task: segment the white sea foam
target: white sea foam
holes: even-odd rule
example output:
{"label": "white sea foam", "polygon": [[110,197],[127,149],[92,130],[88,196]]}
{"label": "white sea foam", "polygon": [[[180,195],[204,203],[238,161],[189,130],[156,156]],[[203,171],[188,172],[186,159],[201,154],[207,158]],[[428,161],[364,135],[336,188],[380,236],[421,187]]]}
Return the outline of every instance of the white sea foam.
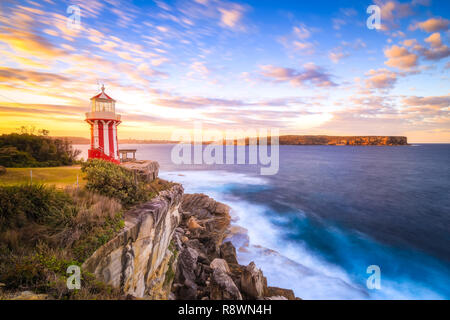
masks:
{"label": "white sea foam", "polygon": [[[274,286],[293,289],[296,295],[304,299],[376,299],[443,298],[427,289],[404,280],[397,282],[387,279],[383,279],[383,290],[369,290],[365,287],[365,283],[355,283],[347,272],[338,266],[330,263],[323,258],[320,254],[309,249],[307,244],[301,241],[295,243],[283,241],[283,230],[273,223],[275,217],[268,217],[269,208],[263,205],[253,203],[234,196],[227,191],[231,185],[242,184],[252,187],[264,186],[268,184],[264,178],[226,171],[178,171],[176,172],[160,172],[161,178],[182,183],[186,193],[204,193],[232,207],[232,215],[238,218],[231,223],[247,229],[249,241],[249,245],[240,248],[244,242],[231,238],[231,241],[237,246],[239,263],[244,264],[254,261],[258,267],[262,269],[270,286]],[[298,212],[300,218],[305,218],[305,214]],[[280,215],[275,219],[284,220]],[[340,235],[339,231],[335,230],[334,234]],[[343,241],[348,241],[343,237]]]}

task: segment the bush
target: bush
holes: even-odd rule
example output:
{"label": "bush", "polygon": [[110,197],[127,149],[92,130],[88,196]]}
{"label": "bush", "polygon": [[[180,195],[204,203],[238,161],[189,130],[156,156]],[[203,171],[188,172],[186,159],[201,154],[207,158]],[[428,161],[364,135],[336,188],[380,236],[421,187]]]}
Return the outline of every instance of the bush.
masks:
{"label": "bush", "polygon": [[54,227],[61,225],[65,225],[75,215],[73,202],[69,196],[65,193],[52,187],[48,187],[38,184],[26,184],[17,186],[6,186],[0,187],[0,232],[10,229],[14,229],[23,227],[31,223],[50,225]]}
{"label": "bush", "polygon": [[67,189],[63,191],[43,185],[28,184],[19,186],[0,186],[0,282],[5,284],[8,292],[30,290],[40,293],[46,293],[57,299],[87,299],[98,298],[103,299],[119,297],[119,291],[97,281],[92,275],[82,272],[82,290],[68,290],[65,282],[68,276],[66,270],[69,265],[80,265],[96,250],[115,236],[124,226],[123,214],[121,204],[117,201],[94,193],[88,190]]}
{"label": "bush", "polygon": [[30,133],[21,133],[5,134],[0,136],[0,165],[8,167],[42,167],[70,165],[76,162],[76,158],[80,154],[80,150],[74,150],[70,142],[66,139],[56,139],[47,136],[48,132],[43,135],[37,135]]}
{"label": "bush", "polygon": [[147,200],[150,196],[147,191],[145,183],[136,175],[132,171],[110,162],[97,159],[92,159],[82,164],[82,170],[86,175],[87,185],[86,183],[86,188],[108,197],[118,199],[123,205],[128,206]]}
{"label": "bush", "polygon": [[20,151],[15,147],[10,146],[8,147],[0,147],[0,164],[7,167],[21,167],[28,166],[32,167],[36,166],[37,162],[30,154],[26,152]]}

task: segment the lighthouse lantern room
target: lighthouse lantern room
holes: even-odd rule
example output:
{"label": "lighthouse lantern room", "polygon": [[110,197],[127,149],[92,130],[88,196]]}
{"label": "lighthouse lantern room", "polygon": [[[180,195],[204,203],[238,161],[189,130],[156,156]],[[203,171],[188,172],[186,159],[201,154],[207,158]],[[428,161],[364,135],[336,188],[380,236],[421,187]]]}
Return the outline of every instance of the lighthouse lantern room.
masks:
{"label": "lighthouse lantern room", "polygon": [[121,117],[115,113],[115,103],[116,101],[106,94],[104,86],[102,86],[100,93],[90,99],[91,112],[86,112],[86,122],[90,124],[91,128],[91,145],[88,151],[88,159],[102,159],[116,163],[120,163],[119,157],[117,131],[117,127],[121,122]]}

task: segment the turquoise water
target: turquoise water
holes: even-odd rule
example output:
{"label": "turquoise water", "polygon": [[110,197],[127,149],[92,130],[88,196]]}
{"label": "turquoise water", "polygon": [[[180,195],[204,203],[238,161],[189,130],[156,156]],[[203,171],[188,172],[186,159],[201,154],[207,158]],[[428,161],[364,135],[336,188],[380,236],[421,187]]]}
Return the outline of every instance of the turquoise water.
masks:
{"label": "turquoise water", "polygon": [[[183,183],[187,192],[202,192],[232,206],[233,224],[237,230],[230,238],[238,249],[238,262],[245,264],[254,260],[268,278],[269,285],[292,288],[297,296],[308,299],[450,299],[450,196],[450,145],[426,145],[394,147],[281,146],[280,147],[280,170],[275,176],[260,176],[258,166],[242,165],[173,165],[170,159],[171,145],[138,145],[138,158],[158,160],[161,165],[161,177]],[[366,271],[369,265],[378,265],[381,271],[381,289],[367,289],[366,280],[370,275]]]}

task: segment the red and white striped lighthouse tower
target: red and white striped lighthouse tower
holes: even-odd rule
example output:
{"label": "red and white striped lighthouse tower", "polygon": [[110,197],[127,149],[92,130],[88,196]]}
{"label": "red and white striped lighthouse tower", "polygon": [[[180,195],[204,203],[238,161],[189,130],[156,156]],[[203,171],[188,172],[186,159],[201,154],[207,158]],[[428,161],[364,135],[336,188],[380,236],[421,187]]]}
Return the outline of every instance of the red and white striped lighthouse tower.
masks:
{"label": "red and white striped lighthouse tower", "polygon": [[91,128],[91,146],[88,152],[88,159],[101,159],[120,164],[118,148],[117,127],[121,122],[121,117],[115,113],[115,100],[108,96],[105,92],[104,86],[102,84],[102,92],[91,98],[91,112],[86,112],[86,122],[90,124]]}

